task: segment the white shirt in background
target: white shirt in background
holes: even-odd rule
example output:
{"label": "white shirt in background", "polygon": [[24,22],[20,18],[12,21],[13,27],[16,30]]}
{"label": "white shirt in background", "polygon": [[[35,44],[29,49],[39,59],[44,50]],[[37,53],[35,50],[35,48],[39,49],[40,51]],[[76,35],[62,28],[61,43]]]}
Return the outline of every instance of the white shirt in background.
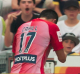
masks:
{"label": "white shirt in background", "polygon": [[[66,33],[73,33],[77,38],[78,36],[79,42],[80,40],[80,20],[79,23],[72,27],[70,27],[66,25],[64,19],[63,21],[59,21],[57,24],[60,30],[62,35],[64,35]],[[72,51],[78,53],[80,52],[80,43],[75,47],[74,47]]]}

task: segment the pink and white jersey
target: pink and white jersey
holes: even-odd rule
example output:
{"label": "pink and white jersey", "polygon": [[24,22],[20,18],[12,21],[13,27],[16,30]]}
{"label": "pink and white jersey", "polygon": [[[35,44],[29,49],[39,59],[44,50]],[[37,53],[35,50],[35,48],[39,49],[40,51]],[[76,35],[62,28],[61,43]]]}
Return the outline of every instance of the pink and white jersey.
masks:
{"label": "pink and white jersey", "polygon": [[59,29],[56,24],[54,24],[48,21],[37,18],[38,19],[35,19],[27,23],[25,23],[19,27],[16,34],[15,35],[13,45],[13,53],[15,53],[15,57],[13,66],[11,70],[11,73],[24,74],[44,74],[44,65],[46,61],[46,59],[49,53],[51,47],[55,48],[54,49],[54,51],[56,51],[62,49],[63,49],[62,42],[62,40]]}

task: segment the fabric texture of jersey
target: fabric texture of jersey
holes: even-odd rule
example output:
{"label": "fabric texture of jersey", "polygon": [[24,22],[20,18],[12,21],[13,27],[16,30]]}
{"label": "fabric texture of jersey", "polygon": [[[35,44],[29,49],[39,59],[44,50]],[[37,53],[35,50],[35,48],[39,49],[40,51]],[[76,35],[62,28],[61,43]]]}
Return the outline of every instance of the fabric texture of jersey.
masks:
{"label": "fabric texture of jersey", "polygon": [[[52,23],[48,21],[46,21],[38,18],[36,19],[35,19],[27,23],[25,23],[19,27],[16,34],[15,35],[13,44],[13,48],[12,52],[15,53],[15,57],[14,64],[11,70],[11,73],[18,73],[21,74],[19,73],[29,74],[27,73],[32,74],[44,74],[44,65],[48,56],[49,52],[52,47],[54,48],[54,52],[55,51],[62,49],[63,49],[61,38],[59,33],[60,33],[59,29],[57,25]],[[25,55],[27,56],[26,61],[25,63],[22,59],[23,58],[25,58],[21,56],[25,56]],[[31,61],[31,57],[36,57],[34,58],[36,59],[32,58],[32,59]]]}
{"label": "fabric texture of jersey", "polygon": [[[79,40],[80,42],[80,20],[79,23],[72,27],[70,27],[66,25],[64,19],[63,21],[59,21],[57,24],[61,32],[61,35],[64,35],[66,33],[73,33]],[[78,53],[80,52],[80,43],[75,47],[74,47],[72,51]]]}
{"label": "fabric texture of jersey", "polygon": [[[24,23],[26,23],[21,19],[21,15],[19,15],[16,20],[13,21],[11,25],[11,29],[10,29],[13,34],[14,32],[14,35],[17,31],[18,27],[22,25]],[[33,15],[33,16],[31,20],[39,17],[37,16],[39,15],[34,14]]]}
{"label": "fabric texture of jersey", "polygon": [[[55,5],[59,5],[60,10],[63,15],[64,15],[63,6],[64,8],[64,2],[69,1],[71,0],[53,0],[53,4]],[[80,5],[80,0],[77,0],[79,3]]]}

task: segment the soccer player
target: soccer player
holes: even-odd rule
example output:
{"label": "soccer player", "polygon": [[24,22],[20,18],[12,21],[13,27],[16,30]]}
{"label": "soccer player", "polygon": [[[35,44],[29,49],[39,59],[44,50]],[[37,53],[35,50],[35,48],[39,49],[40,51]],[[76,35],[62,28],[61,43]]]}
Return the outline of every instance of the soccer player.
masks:
{"label": "soccer player", "polygon": [[59,30],[59,29],[55,23],[57,23],[58,17],[57,13],[54,11],[50,9],[48,9],[43,11],[42,11],[40,15],[40,18],[34,19],[33,20],[23,24],[19,27],[16,34],[15,35],[14,39],[12,52],[14,53],[14,62],[13,66],[11,70],[11,73],[26,74],[44,74],[44,65],[48,56],[50,50],[53,46],[55,52],[56,52],[57,55],[60,62],[64,63],[66,61],[66,57],[63,50],[62,41],[61,34]]}

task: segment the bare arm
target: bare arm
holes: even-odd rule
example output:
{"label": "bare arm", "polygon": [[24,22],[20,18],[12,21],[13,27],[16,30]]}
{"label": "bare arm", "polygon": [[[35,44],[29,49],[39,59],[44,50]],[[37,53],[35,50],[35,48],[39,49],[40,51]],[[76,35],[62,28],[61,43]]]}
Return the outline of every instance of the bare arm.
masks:
{"label": "bare arm", "polygon": [[20,8],[18,5],[18,0],[12,0],[12,9],[14,9],[19,10]]}
{"label": "bare arm", "polygon": [[6,26],[7,24],[5,35],[5,44],[8,48],[12,43],[13,37],[14,37],[13,33],[10,32],[10,26],[8,26],[9,24],[7,20],[6,21]]}
{"label": "bare arm", "polygon": [[38,5],[41,1],[42,0],[35,0],[35,5]]}
{"label": "bare arm", "polygon": [[38,5],[41,1],[42,0],[35,0],[35,5],[34,11],[39,12],[37,13],[41,13],[44,9],[45,11],[45,8],[39,8],[35,6]]}
{"label": "bare arm", "polygon": [[54,8],[54,9],[58,15],[59,17],[63,15],[62,14],[59,8],[59,5],[55,5]]}
{"label": "bare arm", "polygon": [[55,51],[57,55],[59,61],[63,63],[66,61],[66,56],[63,49]]}
{"label": "bare arm", "polygon": [[5,21],[6,25],[6,27],[5,38],[4,42],[5,40],[5,45],[8,47],[11,45],[14,37],[14,35],[11,31],[10,33],[10,28],[13,21],[13,20],[17,18],[16,15],[16,13],[11,13],[13,14],[9,14],[7,20]]}

